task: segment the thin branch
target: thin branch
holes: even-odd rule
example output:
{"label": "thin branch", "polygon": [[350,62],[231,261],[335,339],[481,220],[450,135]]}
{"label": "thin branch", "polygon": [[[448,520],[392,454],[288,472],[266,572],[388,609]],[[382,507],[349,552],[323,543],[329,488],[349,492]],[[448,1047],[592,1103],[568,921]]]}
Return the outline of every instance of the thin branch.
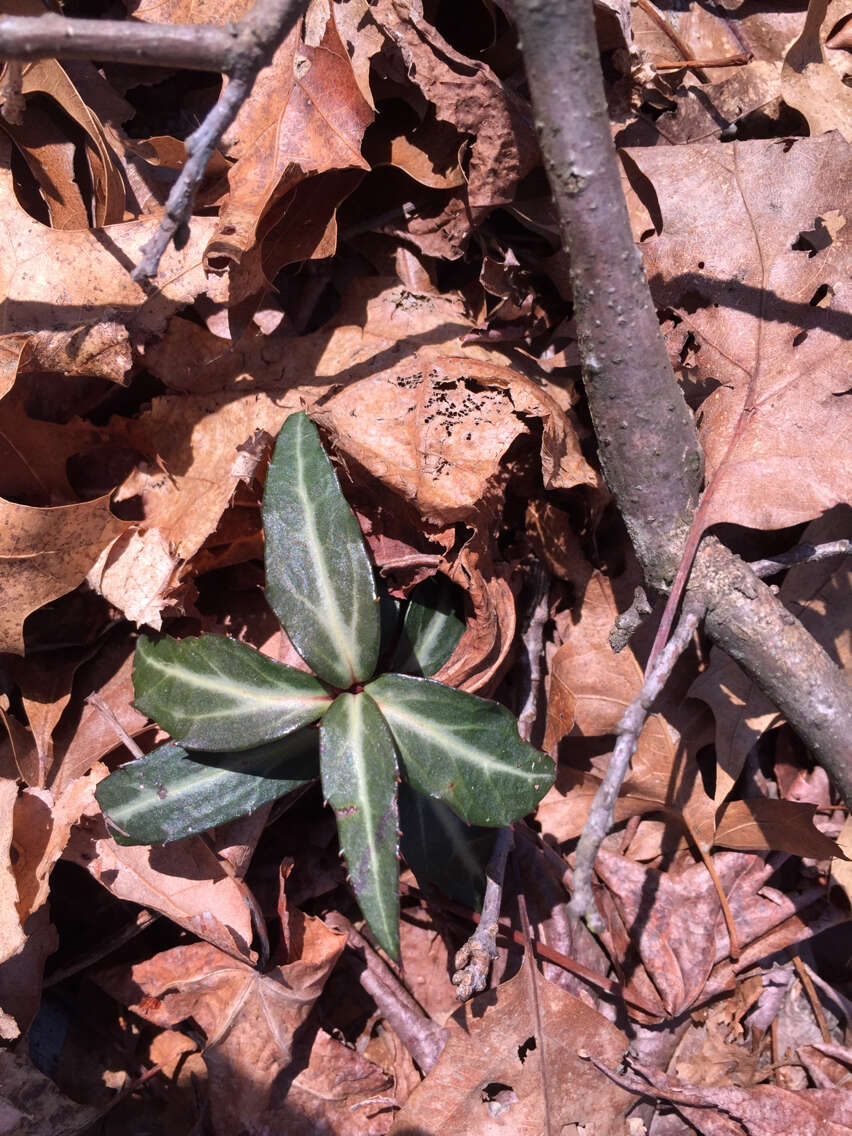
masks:
{"label": "thin branch", "polygon": [[452,983],[457,989],[456,999],[462,1003],[472,996],[485,990],[492,962],[497,958],[498,953],[496,944],[502,903],[503,887],[507,857],[513,846],[513,833],[511,827],[504,827],[498,831],[493,852],[486,869],[487,883],[480,920],[475,931],[457,952],[454,959],[455,972],[452,977]]}
{"label": "thin branch", "polygon": [[750,562],[749,567],[758,577],[765,578],[794,565],[815,562],[837,556],[844,556],[852,554],[852,540],[841,540],[815,545],[805,542],[788,551],[777,556],[756,561]]}
{"label": "thin branch", "polygon": [[73,19],[52,12],[38,16],[0,16],[0,58],[27,61],[49,58],[92,60],[229,73],[236,65],[246,48],[241,35],[242,24],[219,26],[160,24],[129,20]]}
{"label": "thin branch", "polygon": [[[515,0],[515,9],[545,163],[560,217],[563,242],[570,255],[571,279],[584,381],[605,477],[614,494],[649,586],[666,593],[679,569],[695,512],[704,463],[695,425],[673,373],[639,255],[632,236],[612,139],[591,5],[585,0],[566,0],[560,7],[531,0]],[[694,606],[707,608],[706,630],[781,711],[837,785],[844,800],[852,804],[852,765],[847,758],[852,725],[852,689],[826,652],[745,564],[712,538],[704,537],[694,559],[688,593]]]}
{"label": "thin branch", "polygon": [[542,563],[535,561],[531,566],[529,574],[530,596],[523,623],[521,638],[523,646],[523,655],[520,661],[527,688],[525,698],[518,714],[518,731],[523,740],[530,742],[539,716],[542,688],[542,662],[544,651],[544,631],[549,615],[550,574]]}
{"label": "thin branch", "polygon": [[599,934],[604,929],[595,905],[592,890],[594,865],[600,846],[612,826],[615,803],[638,743],[639,737],[653,703],[662,691],[678,659],[689,644],[700,620],[701,610],[693,608],[684,613],[670,640],[647,675],[639,694],[625,711],[618,725],[618,739],[605,776],[596,794],[576,851],[574,878],[574,894],[568,909],[575,917],[585,919],[590,929]]}
{"label": "thin branch", "polygon": [[360,959],[363,966],[358,977],[363,988],[374,1000],[378,1008],[399,1037],[414,1060],[424,1073],[428,1073],[439,1059],[449,1033],[429,1017],[367,941],[341,913],[331,912],[324,918],[327,926],[347,934],[347,944]]}
{"label": "thin branch", "polygon": [[0,17],[0,57],[19,61],[47,57],[107,60],[159,66],[222,71],[231,79],[199,128],[186,139],[187,159],[170,192],[159,229],[142,248],[142,258],[131,274],[136,283],[155,277],[163,254],[173,239],[179,248],[185,242],[195,197],[217,145],[250,94],[256,78],[301,15],[304,0],[258,0],[244,20],[226,27],[186,26],[127,21],[74,20],[52,13],[37,17]]}
{"label": "thin branch", "polygon": [[[682,55],[683,61],[679,66],[684,67],[691,67],[690,61],[695,55],[688,43],[682,39],[673,27],[649,0],[637,0],[638,7],[660,28]],[[707,82],[707,77],[698,67],[694,68],[696,76],[702,82]]]}
{"label": "thin branch", "polygon": [[257,0],[255,7],[240,24],[238,35],[244,47],[231,70],[229,83],[198,129],[186,139],[187,159],[169,194],[163,218],[157,232],[142,248],[142,259],[130,275],[139,283],[156,275],[161,257],[173,238],[178,245],[183,241],[197,190],[202,181],[209,161],[224,132],[231,124],[252,90],[256,77],[299,18],[303,7],[303,0]]}
{"label": "thin branch", "polygon": [[[533,940],[532,949],[536,957],[554,964],[583,980],[597,990],[602,991],[613,998],[622,1000],[654,1017],[659,1016],[659,1007],[655,1007],[633,991],[589,968],[543,942]],[[454,918],[475,923],[481,922],[479,914],[443,898],[438,901],[430,900],[417,888],[402,882],[400,886],[403,892],[417,899],[426,907],[429,903],[438,902],[441,910]],[[527,942],[522,934],[501,921],[498,932],[499,945],[513,946],[526,949]],[[402,918],[412,921],[410,915],[403,910]]]}
{"label": "thin branch", "polygon": [[702,68],[721,68],[741,66],[748,64],[753,57],[751,53],[740,53],[730,56],[717,58],[673,60],[669,61],[660,61],[653,64],[654,70],[658,72],[680,70],[685,68],[696,70]]}

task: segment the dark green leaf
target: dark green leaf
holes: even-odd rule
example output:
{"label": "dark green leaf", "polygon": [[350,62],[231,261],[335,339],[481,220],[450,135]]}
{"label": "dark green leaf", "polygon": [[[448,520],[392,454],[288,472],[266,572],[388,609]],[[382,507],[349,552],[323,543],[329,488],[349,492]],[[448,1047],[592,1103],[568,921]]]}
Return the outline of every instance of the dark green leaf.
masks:
{"label": "dark green leaf", "polygon": [[518,737],[516,720],[506,708],[427,679],[398,675],[383,675],[365,689],[374,698],[390,728],[401,759],[403,775],[418,791],[446,802],[465,822],[502,827],[533,809],[550,786],[554,778],[553,762]]}
{"label": "dark green leaf", "polygon": [[164,843],[189,836],[251,812],[318,777],[318,730],[305,729],[263,746],[237,752],[213,753],[190,751],[172,743],[160,746],[147,755],[118,769],[96,787],[98,804],[111,823],[115,840],[121,844],[147,844]]}
{"label": "dark green leaf", "polygon": [[194,639],[140,639],[135,654],[133,676],[136,708],[152,718],[176,740],[193,749],[219,751],[247,749],[281,737],[319,718],[331,703],[331,696],[316,678],[270,659],[246,645],[222,636],[206,634]]}
{"label": "dark green leaf", "polygon": [[399,787],[399,805],[402,834],[400,850],[422,889],[431,883],[450,898],[469,908],[478,909],[481,905],[485,884],[485,869],[492,852],[498,829],[466,825],[447,806],[418,792],[403,781]]}
{"label": "dark green leaf", "polygon": [[263,515],[266,551],[267,598],[297,650],[320,678],[342,689],[369,678],[375,671],[379,648],[379,613],[372,571],[359,526],[341,491],[333,467],[323,448],[316,428],[303,412],[290,415],[279,434],[264,490]]}
{"label": "dark green leaf", "polygon": [[412,674],[428,676],[437,672],[449,658],[464,632],[464,623],[456,613],[456,595],[458,590],[447,577],[440,574],[421,583],[411,592],[400,638],[390,669]]}
{"label": "dark green leaf", "polygon": [[399,957],[398,840],[398,818],[396,798],[396,763],[394,747],[388,728],[374,702],[364,694],[340,694],[324,718],[320,731],[321,774],[324,794],[335,812],[341,848],[345,857],[351,882],[363,914],[380,944],[393,957]]}

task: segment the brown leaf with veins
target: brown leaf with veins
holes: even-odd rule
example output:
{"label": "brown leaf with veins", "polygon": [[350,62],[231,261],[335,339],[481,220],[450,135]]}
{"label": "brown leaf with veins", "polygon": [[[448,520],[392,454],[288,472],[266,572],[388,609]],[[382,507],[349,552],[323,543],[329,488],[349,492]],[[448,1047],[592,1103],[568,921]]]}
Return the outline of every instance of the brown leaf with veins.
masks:
{"label": "brown leaf with veins", "polygon": [[263,974],[204,942],[171,949],[126,969],[122,967],[101,974],[98,982],[142,1017],[162,1027],[173,1027],[190,1016],[207,1035],[203,1054],[208,1070],[214,1131],[225,1136],[238,1132],[260,1133],[270,1130],[264,1127],[270,1089],[279,1076],[290,1082],[296,1070],[287,1071],[293,1058],[294,1038],[304,1024],[345,946],[345,937],[327,928],[318,918],[304,916],[299,956]]}
{"label": "brown leaf with veins", "polygon": [[82,581],[100,554],[125,528],[125,524],[110,512],[108,495],[88,502],[52,508],[34,508],[0,499],[0,582],[4,595],[4,602],[0,616],[0,650],[24,654],[23,624],[27,615],[53,600],[75,589]]}
{"label": "brown leaf with veins", "polygon": [[[707,986],[716,965],[724,962],[730,947],[725,922],[713,880],[703,863],[665,872],[645,867],[603,848],[598,855],[595,869],[606,890],[598,893],[598,903],[607,925],[604,942],[619,968],[629,966],[629,986],[648,1002],[660,1004],[660,1016],[676,1016],[700,999],[709,997]],[[723,852],[713,855],[713,864],[730,906],[740,945],[744,948],[783,925],[825,894],[817,887],[799,893],[783,894],[765,885],[774,869],[758,856],[744,853]],[[797,926],[784,943],[788,946],[802,934]],[[630,962],[631,948],[638,954],[642,967]],[[726,981],[728,986],[734,975],[726,969]],[[748,959],[745,949],[738,966]],[[726,988],[722,982],[712,992]]]}
{"label": "brown leaf with veins", "polygon": [[63,858],[81,866],[117,897],[160,912],[176,923],[221,951],[227,952],[232,965],[234,956],[252,957],[250,946],[253,934],[249,912],[240,883],[226,871],[213,848],[199,835],[163,846],[120,846],[104,834],[103,822],[99,819],[86,822],[73,830]]}
{"label": "brown leaf with veins", "polygon": [[826,39],[841,19],[848,16],[848,6],[844,0],[810,0],[802,32],[786,53],[781,74],[781,90],[786,103],[800,111],[807,119],[812,137],[835,129],[852,143],[852,91],[848,86],[850,72],[849,61],[843,54],[827,49]]}
{"label": "brown leaf with veins", "polygon": [[373,119],[372,107],[364,98],[355,79],[347,50],[341,41],[333,17],[328,21],[321,43],[311,48],[301,41],[299,24],[277,50],[270,64],[259,73],[251,93],[222,139],[224,148],[234,163],[228,173],[229,193],[204,256],[208,265],[219,259],[237,262],[255,244],[259,220],[273,200],[280,198],[307,177],[333,170],[368,169],[360,149],[364,132]]}
{"label": "brown leaf with veins", "polygon": [[491,525],[502,503],[505,475],[500,465],[513,443],[529,434],[527,420],[538,419],[542,423],[541,466],[545,489],[565,489],[580,485],[596,486],[599,480],[582,455],[572,422],[538,386],[517,372],[494,363],[446,355],[425,347],[402,363],[348,386],[313,412],[317,423],[334,432],[340,449],[414,507],[428,525],[442,526],[463,522],[481,531]]}
{"label": "brown leaf with veins", "polygon": [[[684,147],[631,149],[626,153],[654,187],[661,229],[641,246],[657,305],[671,310],[680,322],[669,338],[678,362],[684,350],[693,381],[719,383],[700,408],[699,429],[706,460],[706,526],[724,521],[757,528],[779,528],[807,521],[848,497],[852,463],[846,439],[852,426],[848,396],[849,340],[852,335],[847,266],[850,239],[849,146],[836,134],[782,143],[776,140]],[[709,239],[713,232],[724,233],[724,240]]]}
{"label": "brown leaf with veins", "polygon": [[[543,1083],[546,1077],[549,1083],[551,1131],[565,1132],[588,1125],[600,1136],[623,1136],[628,1099],[623,1092],[610,1093],[607,1084],[579,1054],[591,1053],[607,1064],[619,1064],[628,1039],[606,1019],[577,998],[542,978],[526,959],[520,973],[494,990],[476,996],[447,1021],[451,1035],[436,1065],[399,1112],[391,1132],[401,1135],[417,1131],[418,1136],[435,1136],[464,1132],[466,1136],[482,1136],[504,1130],[516,1136],[536,1136],[545,1130]],[[543,1040],[539,1045],[530,987],[533,978],[537,984]]]}

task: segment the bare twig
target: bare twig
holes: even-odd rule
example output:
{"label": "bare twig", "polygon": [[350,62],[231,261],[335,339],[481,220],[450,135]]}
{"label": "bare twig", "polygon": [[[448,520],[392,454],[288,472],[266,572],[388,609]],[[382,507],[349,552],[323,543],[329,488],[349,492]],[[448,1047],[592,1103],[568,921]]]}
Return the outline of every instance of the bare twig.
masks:
{"label": "bare twig", "polygon": [[347,943],[364,965],[358,977],[363,988],[371,996],[414,1060],[424,1073],[428,1073],[438,1060],[449,1033],[430,1018],[367,941],[341,913],[331,912],[324,919],[328,926],[347,935]]}
{"label": "bare twig", "polygon": [[609,635],[609,642],[613,652],[618,653],[626,647],[631,637],[647,616],[651,614],[652,608],[644,589],[640,586],[635,588],[633,601],[628,609],[617,617],[614,625]]}
{"label": "bare twig", "polygon": [[0,16],[0,58],[24,61],[46,58],[82,59],[229,73],[236,65],[247,47],[242,35],[244,24],[215,27],[200,25],[159,24],[128,20],[70,19],[53,12],[38,16]]}
{"label": "bare twig", "polygon": [[511,827],[504,827],[498,831],[493,852],[486,869],[487,883],[480,920],[474,933],[457,952],[454,959],[455,972],[452,977],[452,983],[457,987],[457,1001],[464,1002],[474,994],[482,992],[486,987],[491,965],[498,953],[496,945],[502,901],[503,886],[507,857],[513,845],[513,833]]}
{"label": "bare twig", "polygon": [[544,1025],[539,992],[539,974],[533,951],[533,941],[525,896],[519,887],[518,892],[518,905],[523,935],[526,941],[525,957],[531,1003],[535,1028],[535,1038],[540,1058],[541,1078],[544,1118],[544,1136],[552,1136],[551,1077],[554,1072],[548,1057],[548,1037]]}
{"label": "bare twig", "polygon": [[162,256],[171,240],[180,244],[191,214],[194,199],[211,157],[223,134],[234,120],[240,108],[250,94],[259,71],[266,65],[278,45],[290,31],[302,11],[302,0],[259,0],[240,26],[239,35],[245,46],[231,70],[229,83],[198,129],[186,139],[187,159],[169,194],[161,223],[156,233],[142,248],[142,259],[130,275],[138,282],[155,276]]}
{"label": "bare twig", "polygon": [[108,723],[115,733],[117,739],[121,741],[134,758],[138,759],[144,756],[142,750],[124,728],[110,707],[98,693],[92,693],[86,697],[85,701],[93,707]]}
{"label": "bare twig", "polygon": [[530,600],[524,619],[522,630],[523,655],[521,661],[526,690],[524,700],[518,714],[518,729],[521,737],[526,741],[532,741],[532,737],[539,715],[542,681],[542,662],[544,651],[544,631],[549,615],[550,574],[542,563],[535,561],[531,566],[529,574]]}
{"label": "bare twig", "polygon": [[95,965],[143,932],[156,921],[161,918],[160,914],[143,908],[137,912],[133,920],[113,935],[106,938],[102,938],[94,948],[67,965],[52,972],[43,982],[43,988],[47,989]]}
{"label": "bare twig", "polygon": [[852,541],[843,539],[816,545],[805,542],[788,551],[777,556],[748,563],[750,568],[759,578],[770,576],[791,566],[818,561],[836,556],[844,556],[852,554]]}
{"label": "bare twig", "polygon": [[822,1006],[811,978],[802,960],[795,951],[791,951],[791,956],[794,967],[811,1005],[823,1042],[830,1045],[833,1041]]}
{"label": "bare twig", "polygon": [[217,71],[228,74],[229,83],[200,126],[186,140],[187,159],[170,192],[159,229],[142,248],[142,259],[130,275],[138,283],[156,275],[161,257],[172,240],[179,246],[184,242],[195,196],[216,146],[250,94],[256,78],[296,22],[303,9],[303,0],[259,0],[242,22],[222,28],[199,26],[161,25],[129,21],[72,20],[52,13],[37,17],[0,17],[0,58],[19,60],[47,57],[95,59]]}
{"label": "bare twig", "polygon": [[695,59],[688,59],[654,62],[653,67],[657,72],[679,70],[686,68],[696,70],[702,68],[721,68],[743,66],[750,62],[753,57],[750,53],[745,52],[730,56],[717,58]]}
{"label": "bare twig", "polygon": [[[683,57],[683,61],[679,66],[683,67],[690,67],[694,53],[688,43],[683,39],[666,19],[649,0],[637,0],[638,7],[656,24],[670,40]],[[707,82],[707,77],[700,69],[700,64],[692,68],[701,82]]]}
{"label": "bare twig", "polygon": [[[570,957],[540,941],[533,941],[532,948],[536,957],[554,964],[581,979],[596,989],[604,992],[613,998],[620,999],[653,1016],[659,1016],[659,1007],[655,1007],[632,991],[627,990],[618,983],[587,967]],[[481,915],[443,898],[439,901],[441,910],[455,918],[474,923],[479,923]],[[522,933],[501,922],[498,931],[498,941],[501,945],[516,946],[525,950],[527,943]],[[403,892],[419,900],[426,907],[427,897],[417,888],[401,882],[400,888]],[[411,918],[403,911],[402,918]]]}
{"label": "bare twig", "polygon": [[570,256],[570,270],[584,380],[605,477],[614,494],[649,586],[665,593],[683,561],[693,561],[683,555],[688,535],[698,546],[690,579],[691,600],[707,610],[706,629],[717,644],[733,657],[788,720],[836,784],[845,802],[852,803],[852,766],[847,757],[852,728],[852,689],[826,652],[745,564],[693,524],[703,463],[695,425],[673,373],[630,226],[613,146],[591,6],[584,0],[566,0],[560,7],[533,0],[515,0],[515,10],[547,169],[561,221],[563,241]]}
{"label": "bare twig", "polygon": [[618,727],[618,739],[605,776],[596,794],[576,851],[574,878],[574,893],[569,909],[573,916],[585,919],[590,929],[598,933],[604,929],[594,903],[592,888],[594,865],[598,851],[613,822],[614,806],[650,709],[664,687],[678,659],[688,645],[700,621],[701,610],[693,608],[685,611],[671,639],[646,677],[640,693],[623,714]]}

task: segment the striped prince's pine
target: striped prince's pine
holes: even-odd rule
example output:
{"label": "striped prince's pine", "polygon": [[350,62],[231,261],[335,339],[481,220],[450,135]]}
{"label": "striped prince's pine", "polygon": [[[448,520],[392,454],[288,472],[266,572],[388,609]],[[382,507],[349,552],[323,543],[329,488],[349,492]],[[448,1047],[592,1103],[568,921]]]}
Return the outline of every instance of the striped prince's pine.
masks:
{"label": "striped prince's pine", "polygon": [[[97,786],[97,797],[115,840],[122,844],[163,843],[191,836],[253,811],[320,778],[324,795],[335,816],[341,849],[355,896],[377,941],[391,956],[399,957],[399,846],[422,886],[437,885],[469,904],[477,902],[495,828],[507,825],[534,809],[554,780],[553,762],[519,738],[516,720],[507,708],[421,676],[437,673],[464,641],[463,594],[443,575],[421,583],[406,602],[383,590],[380,605],[366,545],[315,427],[303,412],[290,415],[279,434],[267,478],[263,504],[268,599],[288,636],[314,674],[282,664],[233,639],[211,633],[184,639],[139,637],[134,666],[135,705],[175,739],[111,774]],[[401,672],[374,676],[380,656]],[[400,833],[400,781],[405,826]]]}

